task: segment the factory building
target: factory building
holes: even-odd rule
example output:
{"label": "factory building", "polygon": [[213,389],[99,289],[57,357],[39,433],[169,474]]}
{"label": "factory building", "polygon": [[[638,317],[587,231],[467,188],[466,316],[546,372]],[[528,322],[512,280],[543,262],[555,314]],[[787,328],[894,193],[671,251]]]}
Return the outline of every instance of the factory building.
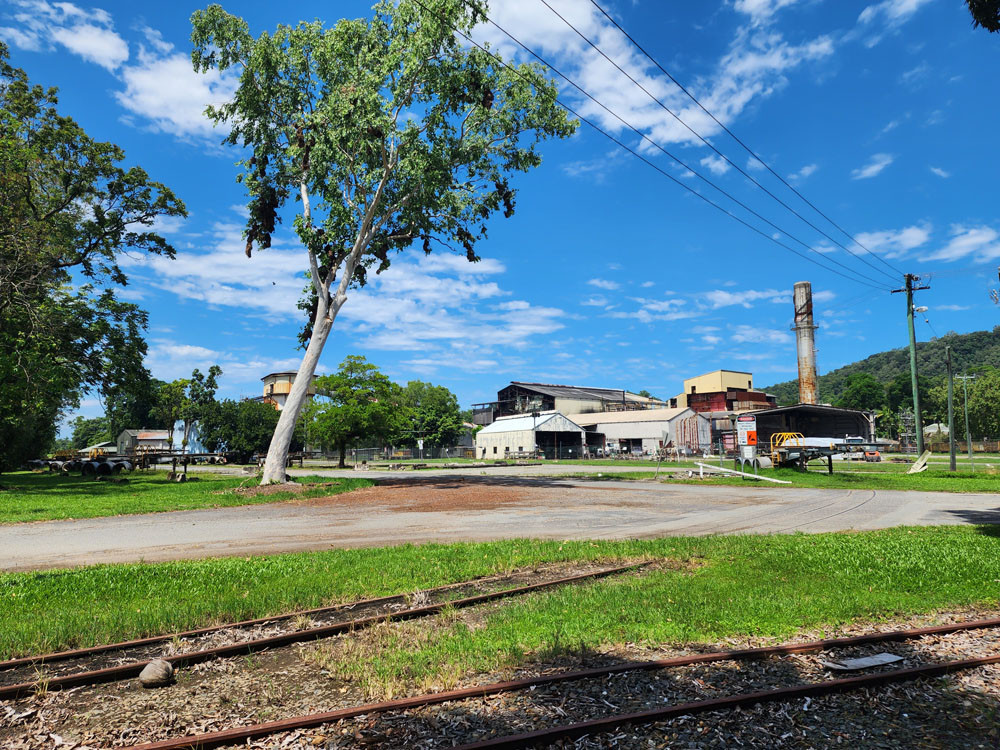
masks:
{"label": "factory building", "polygon": [[715,371],[684,380],[684,391],[671,400],[671,406],[691,408],[698,412],[739,412],[767,408],[776,406],[776,397],[754,389],[752,373],[720,369]]}
{"label": "factory building", "polygon": [[568,415],[566,418],[587,430],[587,443],[591,453],[596,453],[599,447],[604,454],[630,454],[651,455],[661,448],[667,447],[689,454],[697,453],[711,446],[711,424],[709,419],[687,407]]}
{"label": "factory building", "polygon": [[498,418],[534,412],[557,411],[564,414],[638,410],[667,407],[666,402],[632,393],[626,390],[618,389],[573,386],[512,381],[509,385],[500,390],[496,401],[477,404],[473,404],[473,422],[478,425],[488,425]]}
{"label": "factory building", "polygon": [[549,459],[567,459],[580,458],[583,454],[585,430],[555,410],[530,414],[501,417],[479,431],[476,435],[476,457],[482,459],[497,459],[527,457],[537,454]]}

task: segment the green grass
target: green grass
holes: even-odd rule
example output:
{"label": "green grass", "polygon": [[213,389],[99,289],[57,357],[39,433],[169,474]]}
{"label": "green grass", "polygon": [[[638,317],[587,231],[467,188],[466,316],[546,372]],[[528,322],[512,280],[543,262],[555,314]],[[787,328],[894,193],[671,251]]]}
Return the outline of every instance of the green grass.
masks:
{"label": "green grass", "polygon": [[[901,467],[899,471],[881,470],[842,469],[835,462],[833,475],[815,469],[805,472],[790,468],[759,471],[761,476],[791,481],[794,487],[841,489],[867,489],[929,491],[963,493],[1000,493],[1000,475],[990,475],[983,473],[971,474],[930,468],[919,474],[909,475],[905,473],[906,467]],[[709,480],[691,479],[673,480],[682,483],[741,485],[754,481],[735,476],[726,476]],[[758,481],[759,485],[778,488],[782,486]],[[727,461],[724,468],[733,468],[732,461]]]}
{"label": "green grass", "polygon": [[534,655],[628,643],[688,643],[744,635],[784,637],[800,629],[970,605],[997,606],[1000,589],[1000,528],[992,526],[903,528],[861,533],[683,538],[611,542],[559,542],[520,540],[480,544],[433,545],[327,551],[264,557],[121,565],[0,575],[0,658],[112,641],[353,599],[409,591],[537,563],[574,560],[669,559],[689,563],[689,570],[655,570],[643,576],[616,578],[512,600],[488,613],[482,626],[471,629],[455,617],[434,639],[416,643],[401,639],[337,669],[388,683],[456,669],[496,669],[529,661]]}
{"label": "green grass", "polygon": [[326,496],[373,485],[372,480],[351,478],[335,479],[314,476],[296,477],[299,482],[329,482],[333,485],[306,490],[302,493],[284,492],[250,497],[240,494],[219,492],[257,482],[253,477],[225,477],[202,473],[188,476],[197,480],[183,483],[169,482],[164,472],[135,472],[123,475],[129,479],[129,483],[118,485],[77,476],[27,472],[16,472],[0,476],[0,483],[5,489],[0,492],[0,524],[43,520],[81,518],[276,502],[296,497]]}

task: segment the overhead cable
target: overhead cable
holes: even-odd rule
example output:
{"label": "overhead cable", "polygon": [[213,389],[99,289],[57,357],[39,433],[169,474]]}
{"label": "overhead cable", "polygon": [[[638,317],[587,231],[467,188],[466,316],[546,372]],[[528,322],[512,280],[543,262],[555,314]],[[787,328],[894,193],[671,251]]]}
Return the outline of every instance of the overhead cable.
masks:
{"label": "overhead cable", "polygon": [[877,272],[889,277],[893,281],[897,281],[897,276],[886,271],[850,249],[813,223],[762,184],[693,128],[669,107],[645,87],[567,19],[546,0],[539,1],[606,60],[610,63],[661,108],[669,114],[700,141],[752,183],[810,227],[831,242],[870,267]]}
{"label": "overhead cable", "polygon": [[[826,261],[842,268],[853,276],[848,276],[797,251],[742,219],[705,196],[677,179],[605,131],[557,98],[555,102],[579,119],[607,137],[619,146],[656,169],[678,185],[780,246],[820,266],[845,278],[881,291],[887,290],[883,282],[865,275],[825,255],[744,203],[666,149],[601,102],[554,66],[487,16],[486,20],[541,63],[566,81],[617,120],[696,177],[772,228]],[[476,42],[464,32],[456,29],[456,33],[519,75],[520,71]],[[419,0],[414,1],[430,12]]]}
{"label": "overhead cable", "polygon": [[851,241],[898,275],[903,275],[903,271],[888,262],[881,256],[875,253],[815,205],[798,190],[790,184],[742,140],[725,125],[647,51],[595,0],[589,1],[646,57],[672,82],[754,159],[805,203]]}

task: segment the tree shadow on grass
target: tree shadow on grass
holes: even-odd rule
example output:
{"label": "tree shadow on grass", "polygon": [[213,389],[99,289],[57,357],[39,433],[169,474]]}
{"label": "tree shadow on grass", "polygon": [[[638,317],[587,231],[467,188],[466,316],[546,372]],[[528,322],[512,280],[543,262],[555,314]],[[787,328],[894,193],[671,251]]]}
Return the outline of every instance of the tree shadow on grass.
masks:
{"label": "tree shadow on grass", "polygon": [[992,509],[982,510],[960,509],[953,509],[944,511],[963,520],[968,524],[976,526],[979,533],[987,536],[996,537],[1000,537],[1000,507]]}

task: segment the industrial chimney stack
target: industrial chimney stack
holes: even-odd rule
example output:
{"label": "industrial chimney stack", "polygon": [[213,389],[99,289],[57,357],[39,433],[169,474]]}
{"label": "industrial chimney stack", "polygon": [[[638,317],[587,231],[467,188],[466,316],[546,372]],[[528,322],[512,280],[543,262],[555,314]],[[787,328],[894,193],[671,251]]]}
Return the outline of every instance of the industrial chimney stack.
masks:
{"label": "industrial chimney stack", "polygon": [[811,283],[805,281],[795,283],[793,297],[795,313],[793,330],[796,331],[799,387],[799,402],[806,404],[818,404],[818,396],[814,332],[817,327],[814,323]]}

